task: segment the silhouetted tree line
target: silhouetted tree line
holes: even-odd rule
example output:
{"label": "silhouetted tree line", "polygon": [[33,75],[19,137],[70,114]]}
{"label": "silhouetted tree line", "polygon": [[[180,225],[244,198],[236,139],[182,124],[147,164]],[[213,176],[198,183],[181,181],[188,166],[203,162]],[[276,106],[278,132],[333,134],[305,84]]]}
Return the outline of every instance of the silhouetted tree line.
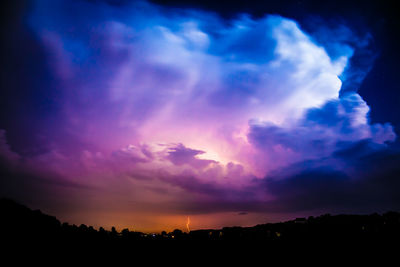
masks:
{"label": "silhouetted tree line", "polygon": [[151,234],[133,231],[125,229],[119,232],[113,227],[110,232],[101,227],[97,230],[92,227],[83,224],[79,226],[66,223],[61,223],[55,217],[44,214],[38,210],[34,211],[9,199],[0,199],[0,206],[1,218],[0,222],[1,236],[1,241],[28,242],[45,242],[50,245],[65,244],[128,245],[134,245],[146,243],[181,242],[191,241],[196,242],[208,241],[225,242],[238,241],[263,242],[267,244],[303,244],[311,242],[344,242],[353,241],[362,242],[367,241],[379,242],[400,241],[400,213],[394,212],[388,212],[381,215],[376,213],[369,215],[337,215],[333,216],[326,214],[318,217],[300,218],[287,222],[263,224],[252,227],[226,227],[221,229],[197,230],[187,233],[177,229],[169,233],[164,231],[158,234]]}

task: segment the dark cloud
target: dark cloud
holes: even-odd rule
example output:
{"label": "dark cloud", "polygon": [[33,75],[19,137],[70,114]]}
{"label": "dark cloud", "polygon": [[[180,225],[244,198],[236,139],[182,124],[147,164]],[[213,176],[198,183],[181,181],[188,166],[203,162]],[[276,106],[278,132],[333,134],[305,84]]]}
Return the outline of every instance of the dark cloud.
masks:
{"label": "dark cloud", "polygon": [[14,165],[20,158],[20,156],[16,153],[11,150],[6,137],[6,133],[4,130],[0,129],[0,160],[6,162],[11,165]]}
{"label": "dark cloud", "polygon": [[189,192],[194,193],[210,196],[215,200],[219,199],[223,199],[227,196],[228,190],[218,186],[214,183],[206,182],[202,181],[195,176],[189,175],[179,174],[181,175],[165,175],[158,177],[163,181],[168,183],[174,186],[177,186]]}
{"label": "dark cloud", "polygon": [[355,94],[351,94],[343,97],[337,100],[332,100],[327,102],[320,108],[314,108],[308,110],[304,119],[304,125],[308,126],[308,125],[312,126],[317,124],[329,127],[335,127],[339,126],[341,128],[339,130],[346,133],[352,131],[352,126],[354,121],[359,120],[366,120],[366,114],[369,110],[366,104],[359,95]]}
{"label": "dark cloud", "polygon": [[54,173],[37,173],[27,170],[25,166],[21,164],[14,166],[0,159],[0,196],[13,199],[21,203],[29,203],[30,207],[40,209],[55,214],[59,214],[68,210],[75,210],[83,204],[76,200],[77,195],[84,193],[93,192],[93,187],[69,180]]}
{"label": "dark cloud", "polygon": [[125,148],[115,151],[112,154],[113,159],[117,162],[115,163],[120,163],[125,162],[129,164],[142,163],[148,162],[152,160],[154,156],[153,155],[148,149],[146,146],[138,147],[136,147],[132,145],[130,145]]}
{"label": "dark cloud", "polygon": [[246,16],[242,19],[248,22],[249,24],[239,29],[235,29],[236,33],[237,34],[224,38],[222,46],[219,44],[213,44],[210,48],[212,54],[220,55],[224,55],[223,59],[227,61],[261,64],[270,62],[274,57],[273,52],[277,43],[272,36],[271,30],[267,20],[256,23]]}
{"label": "dark cloud", "polygon": [[[287,214],[292,213],[301,213],[310,215],[324,213],[362,213],[383,212],[391,210],[398,210],[400,206],[400,197],[398,193],[400,189],[400,155],[399,151],[393,150],[384,145],[379,145],[367,139],[355,143],[339,145],[344,149],[337,149],[331,157],[320,159],[303,161],[280,169],[261,179],[254,179],[252,183],[238,189],[228,189],[220,187],[213,183],[206,183],[192,176],[163,177],[165,181],[189,191],[206,197],[194,197],[185,201],[182,205],[177,206],[176,212],[208,213],[223,212],[237,212],[243,214],[250,212]],[[266,196],[265,200],[258,196]]]}
{"label": "dark cloud", "polygon": [[31,207],[44,208],[54,212],[64,209],[68,209],[78,204],[74,201],[74,197],[82,191],[87,192],[94,189],[94,187],[63,177],[56,173],[51,171],[40,171],[40,161],[30,164],[29,159],[13,151],[8,144],[8,138],[6,138],[6,131],[0,129],[0,196],[14,199],[22,203],[29,203]]}
{"label": "dark cloud", "polygon": [[[42,128],[45,122],[52,121],[55,125],[58,121],[54,119],[58,113],[57,100],[59,96],[59,90],[54,90],[57,86],[57,79],[52,73],[48,63],[45,49],[32,31],[27,25],[26,20],[28,14],[32,6],[31,1],[13,1],[11,2],[1,2],[0,11],[5,13],[1,15],[0,36],[0,129],[6,129],[8,133],[8,139],[12,147],[20,153],[29,154],[36,153],[47,148],[44,144],[40,142],[40,135],[49,134],[49,129]],[[33,133],[27,136],[26,132]],[[29,119],[26,118],[29,113]]]}
{"label": "dark cloud", "polygon": [[336,206],[348,207],[355,204],[353,203],[349,203],[349,178],[344,173],[328,169],[318,168],[320,169],[308,170],[290,177],[286,177],[282,179],[266,178],[265,181],[265,189],[276,198],[274,201],[275,207],[282,212],[288,212],[310,210],[316,210],[326,208],[330,209]]}
{"label": "dark cloud", "polygon": [[208,160],[196,158],[196,156],[206,153],[204,151],[191,149],[186,147],[182,144],[177,145],[169,148],[167,157],[166,158],[174,164],[177,165],[182,165],[187,164],[197,169],[205,168],[206,167],[212,163],[217,163],[216,161],[212,160]]}
{"label": "dark cloud", "polygon": [[400,189],[400,168],[398,164],[400,160],[400,153],[389,149],[377,149],[369,140],[364,140],[343,150],[339,150],[334,153],[336,159],[345,161],[346,166],[344,170],[336,169],[327,165],[320,167],[318,161],[314,161],[304,164],[304,169],[287,177],[267,177],[262,181],[265,191],[273,195],[275,199],[268,206],[281,211],[291,212],[298,211],[367,212],[391,210],[398,210],[400,203],[400,197],[398,193]]}
{"label": "dark cloud", "polygon": [[[301,172],[288,177],[267,177],[261,181],[255,181],[254,192],[263,188],[266,194],[273,196],[273,200],[261,201],[243,197],[241,201],[230,200],[190,202],[185,203],[186,208],[192,212],[206,213],[219,212],[250,212],[273,213],[302,213],[306,214],[335,213],[362,213],[383,212],[391,210],[399,210],[400,204],[400,197],[398,193],[400,189],[400,169],[397,165],[400,159],[400,154],[388,155],[385,151],[369,155],[368,160],[364,159],[362,164],[357,164],[353,166],[357,171],[349,175],[344,172],[327,167],[321,167],[306,169]],[[390,161],[382,169],[382,161]]]}

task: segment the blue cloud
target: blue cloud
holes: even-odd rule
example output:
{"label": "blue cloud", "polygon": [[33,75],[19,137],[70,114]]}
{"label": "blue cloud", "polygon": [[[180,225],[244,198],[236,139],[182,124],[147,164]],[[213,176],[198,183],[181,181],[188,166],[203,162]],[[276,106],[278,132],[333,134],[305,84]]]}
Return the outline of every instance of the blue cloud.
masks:
{"label": "blue cloud", "polygon": [[267,154],[274,154],[274,146],[279,145],[298,154],[292,159],[288,158],[288,162],[300,161],[306,159],[321,157],[329,157],[338,149],[346,145],[351,145],[360,141],[367,139],[378,146],[383,146],[387,142],[391,142],[395,140],[396,136],[390,124],[369,124],[369,108],[363,99],[356,93],[349,93],[337,99],[329,101],[319,108],[312,108],[307,110],[302,118],[293,124],[285,126],[279,126],[268,123],[251,123],[248,137],[251,143]]}

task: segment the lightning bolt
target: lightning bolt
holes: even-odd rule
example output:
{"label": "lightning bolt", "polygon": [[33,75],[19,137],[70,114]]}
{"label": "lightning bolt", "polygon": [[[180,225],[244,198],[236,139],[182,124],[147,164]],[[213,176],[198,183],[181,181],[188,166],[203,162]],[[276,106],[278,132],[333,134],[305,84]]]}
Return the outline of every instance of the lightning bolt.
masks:
{"label": "lightning bolt", "polygon": [[190,218],[188,215],[187,220],[186,227],[188,232],[190,232]]}

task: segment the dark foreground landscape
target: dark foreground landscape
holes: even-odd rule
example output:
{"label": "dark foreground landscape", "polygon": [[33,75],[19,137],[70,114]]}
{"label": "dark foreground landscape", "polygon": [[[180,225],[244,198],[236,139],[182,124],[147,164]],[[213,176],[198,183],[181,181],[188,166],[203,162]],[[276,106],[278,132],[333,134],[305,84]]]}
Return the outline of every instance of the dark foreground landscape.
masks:
{"label": "dark foreground landscape", "polygon": [[189,244],[206,242],[210,244],[223,243],[255,243],[267,245],[281,245],[328,244],[339,243],[343,245],[352,243],[382,245],[387,244],[397,244],[400,239],[400,212],[388,212],[383,214],[359,215],[331,215],[327,214],[316,217],[302,218],[284,222],[263,224],[252,227],[226,227],[219,229],[195,230],[187,233],[177,229],[169,233],[152,234],[130,231],[126,229],[119,232],[114,228],[110,231],[101,228],[97,229],[83,224],[79,226],[61,222],[54,217],[44,214],[38,210],[32,210],[9,199],[0,199],[0,210],[2,217],[0,221],[1,237],[3,242],[26,244],[43,244],[58,245],[62,244],[106,246],[110,245],[127,247],[145,244],[149,245]]}

